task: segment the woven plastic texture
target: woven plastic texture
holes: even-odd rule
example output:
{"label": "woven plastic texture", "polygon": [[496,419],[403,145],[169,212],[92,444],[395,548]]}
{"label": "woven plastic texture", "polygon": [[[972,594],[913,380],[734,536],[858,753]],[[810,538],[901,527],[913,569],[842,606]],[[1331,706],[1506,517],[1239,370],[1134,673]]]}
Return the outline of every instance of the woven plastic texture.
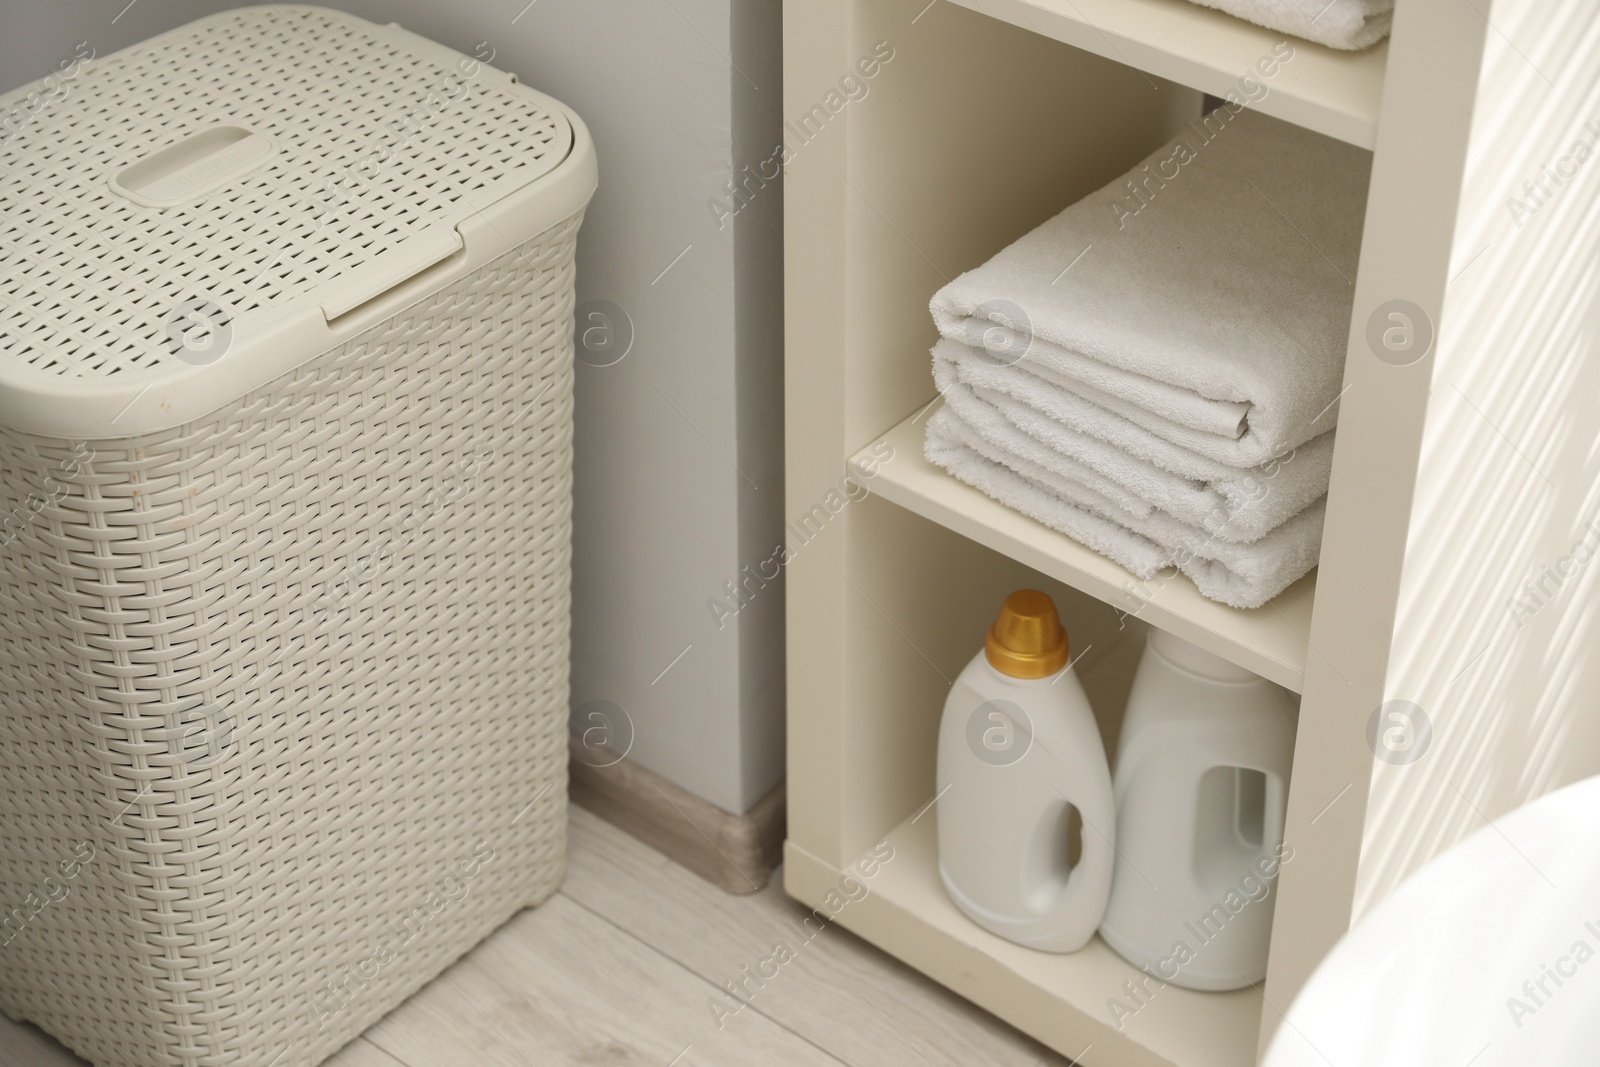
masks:
{"label": "woven plastic texture", "polygon": [[[277,4],[222,13],[121,53],[85,60],[57,98],[37,92],[15,100],[0,156],[0,356],[65,378],[104,376],[171,365],[166,329],[174,307],[199,292],[236,316],[278,307],[391,250],[430,227],[527,184],[560,163],[570,143],[566,119],[534,105],[526,94],[489,76],[474,76],[384,28],[323,9]],[[270,163],[193,202],[151,212],[113,193],[106,178],[188,132],[221,124],[247,128],[271,137],[276,147]]]}
{"label": "woven plastic texture", "polygon": [[35,1023],[96,1064],[132,1067],[309,1067],[337,1049],[517,911],[550,895],[563,875],[569,594],[573,256],[579,216],[199,423],[141,438],[83,443],[0,431],[0,747],[0,1008]]}

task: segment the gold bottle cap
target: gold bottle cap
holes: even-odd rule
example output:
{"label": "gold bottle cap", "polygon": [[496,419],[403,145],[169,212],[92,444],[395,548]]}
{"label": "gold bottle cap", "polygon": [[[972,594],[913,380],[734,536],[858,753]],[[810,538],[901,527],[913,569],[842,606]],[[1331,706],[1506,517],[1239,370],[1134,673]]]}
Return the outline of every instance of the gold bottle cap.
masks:
{"label": "gold bottle cap", "polygon": [[1041,591],[1026,589],[1009,594],[987,635],[985,647],[987,661],[1001,673],[1012,677],[1030,679],[1046,677],[1060,671],[1068,662],[1068,637],[1059,619],[1055,606],[1049,596]]}

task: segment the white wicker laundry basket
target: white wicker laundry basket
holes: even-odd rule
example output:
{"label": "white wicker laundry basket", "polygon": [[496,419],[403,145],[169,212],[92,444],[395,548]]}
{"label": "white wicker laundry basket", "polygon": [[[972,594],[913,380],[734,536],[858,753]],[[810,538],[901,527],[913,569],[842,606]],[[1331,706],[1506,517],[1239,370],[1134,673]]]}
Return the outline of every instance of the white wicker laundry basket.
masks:
{"label": "white wicker laundry basket", "polygon": [[0,1006],[11,1017],[34,1022],[98,1065],[298,1066],[323,1060],[520,908],[547,898],[563,875],[570,533],[573,242],[597,174],[590,140],[576,115],[504,74],[411,34],[318,8],[277,5],[222,13],[111,56],[83,47],[46,83],[0,99]]}

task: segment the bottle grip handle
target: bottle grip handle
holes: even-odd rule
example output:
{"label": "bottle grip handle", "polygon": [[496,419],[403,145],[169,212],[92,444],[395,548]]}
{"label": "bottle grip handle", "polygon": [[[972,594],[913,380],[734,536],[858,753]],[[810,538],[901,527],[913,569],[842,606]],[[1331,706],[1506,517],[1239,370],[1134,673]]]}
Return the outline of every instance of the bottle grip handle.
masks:
{"label": "bottle grip handle", "polygon": [[1082,805],[1063,794],[1063,799],[1077,812],[1082,823],[1080,859],[1070,872],[1051,909],[1052,914],[1059,914],[1074,907],[1080,895],[1091,891],[1094,880],[1090,873],[1101,869],[1110,870],[1113,860],[1114,845],[1108,834],[1114,832],[1114,825],[1103,812],[1086,813]]}
{"label": "bottle grip handle", "polygon": [[1262,845],[1264,849],[1276,849],[1282,843],[1285,831],[1286,787],[1283,777],[1278,773],[1269,770],[1265,771],[1266,785],[1264,802],[1263,835]]}

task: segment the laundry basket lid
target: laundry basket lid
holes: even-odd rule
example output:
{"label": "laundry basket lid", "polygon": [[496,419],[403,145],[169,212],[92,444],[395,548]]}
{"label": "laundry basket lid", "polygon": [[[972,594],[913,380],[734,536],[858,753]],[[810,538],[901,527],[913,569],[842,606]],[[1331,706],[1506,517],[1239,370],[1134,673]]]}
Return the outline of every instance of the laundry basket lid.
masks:
{"label": "laundry basket lid", "polygon": [[64,439],[121,437],[180,426],[250,392],[537,235],[582,208],[596,187],[593,148],[582,122],[566,108],[483,61],[453,51],[402,29],[315,7],[273,5],[222,12],[108,56],[83,43],[47,79],[0,97],[0,426]]}

